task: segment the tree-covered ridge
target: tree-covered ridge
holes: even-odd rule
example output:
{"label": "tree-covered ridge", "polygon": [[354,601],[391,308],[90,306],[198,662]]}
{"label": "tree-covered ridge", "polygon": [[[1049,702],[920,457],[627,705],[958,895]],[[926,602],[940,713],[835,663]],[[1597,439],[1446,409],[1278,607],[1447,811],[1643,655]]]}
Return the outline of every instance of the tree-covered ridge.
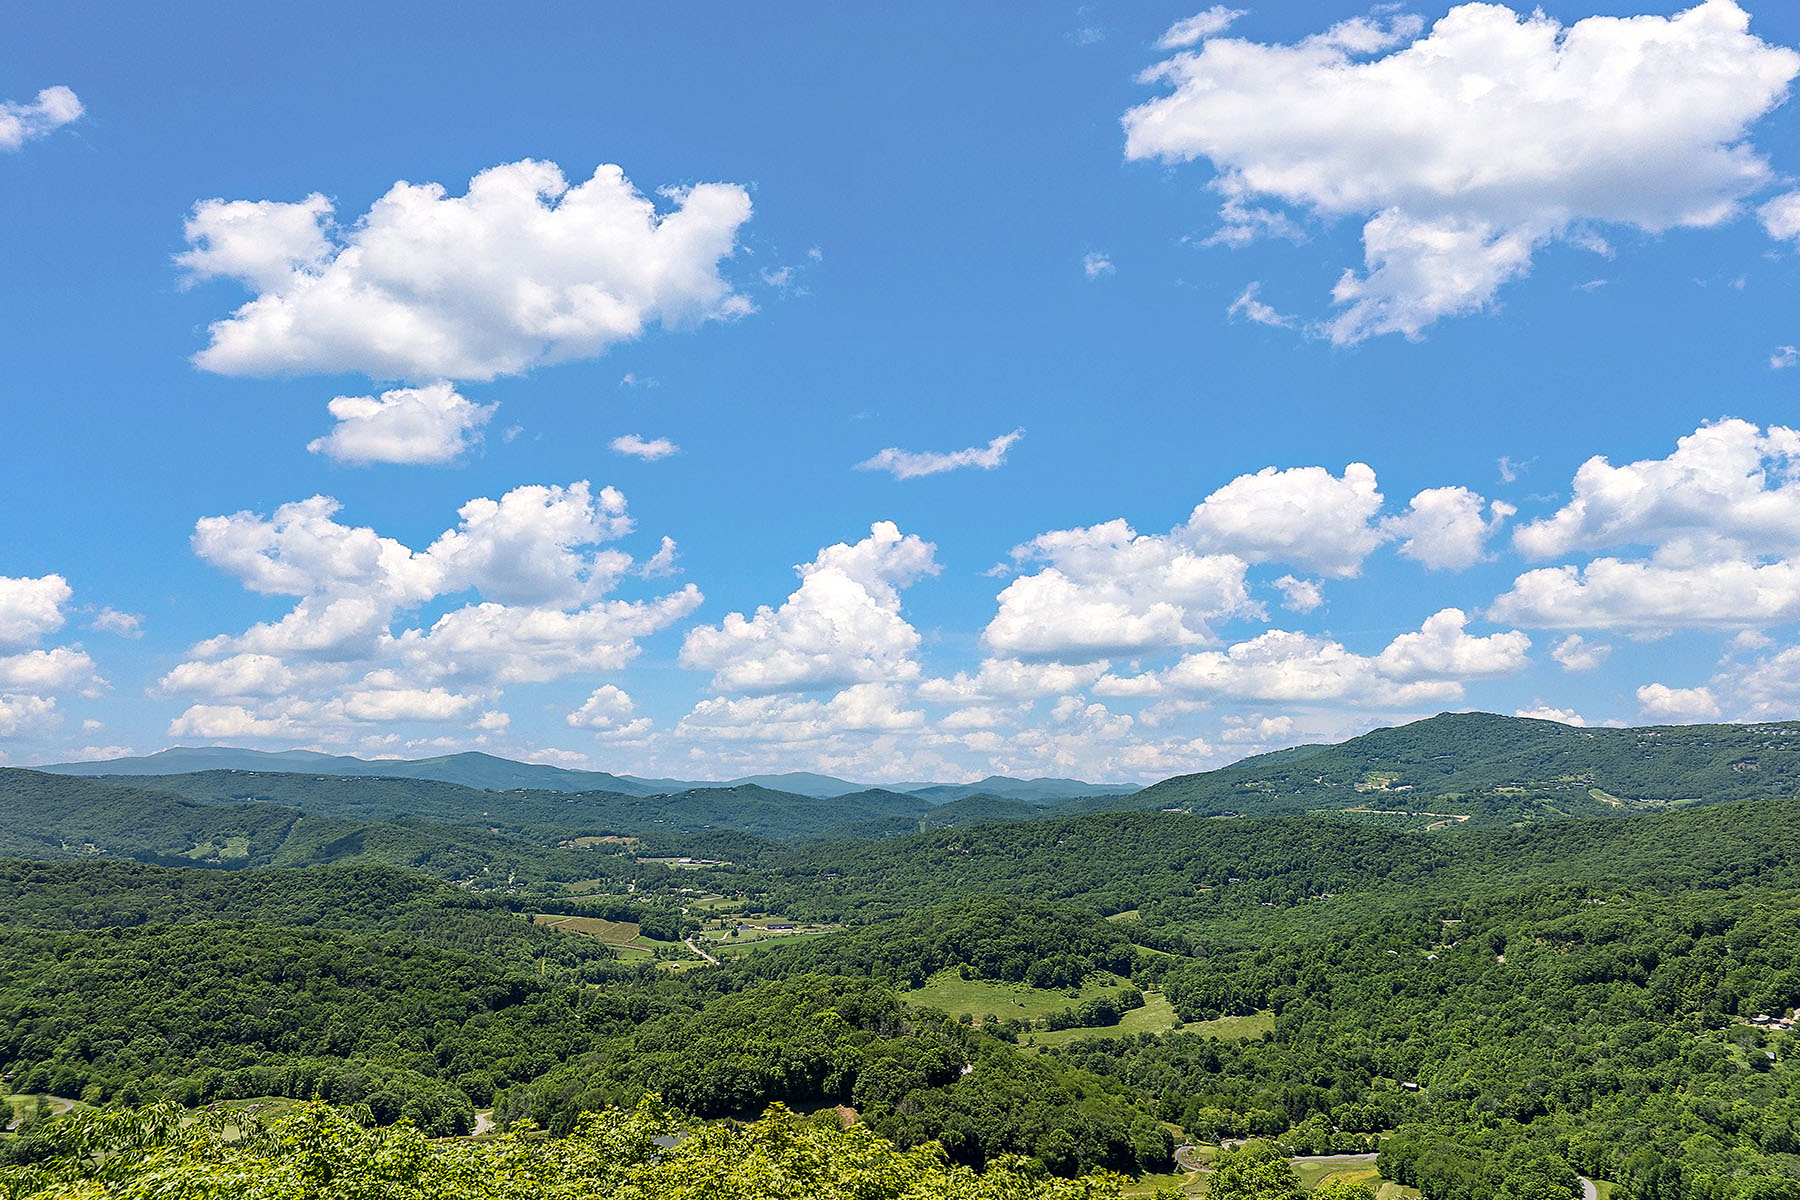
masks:
{"label": "tree-covered ridge", "polygon": [[740,968],[769,979],[807,972],[873,977],[899,987],[917,987],[940,970],[966,968],[971,977],[1021,983],[1040,988],[1077,987],[1098,970],[1128,975],[1138,955],[1125,930],[1088,909],[995,896],[978,896],[939,905],[868,928],[845,931],[815,940],[767,947],[747,956]]}
{"label": "tree-covered ridge", "polygon": [[0,930],[0,1052],[19,1091],[135,1104],[165,1094],[188,1103],[260,1095],[312,1096],[368,1103],[387,1121],[405,1115],[438,1133],[465,1130],[496,1081],[527,1077],[574,1050],[581,1027],[566,1016],[571,998],[475,956],[454,954],[391,935],[277,929],[252,925],[190,924],[84,932]]}
{"label": "tree-covered ridge", "polygon": [[767,853],[751,871],[715,873],[719,886],[762,890],[779,910],[813,919],[866,921],[893,918],[954,897],[1000,893],[1037,900],[1075,901],[1106,914],[1162,905],[1179,908],[1184,900],[1248,882],[1263,896],[1300,898],[1369,886],[1371,882],[1421,880],[1455,858],[1446,840],[1332,820],[1212,821],[1183,814],[1123,813],[950,830],[875,843],[842,843]]}
{"label": "tree-covered ridge", "polygon": [[386,863],[490,888],[608,877],[622,884],[645,872],[626,847],[569,848],[557,834],[534,841],[480,827],[446,825],[412,818],[379,821],[307,813],[263,802],[215,803],[82,778],[0,767],[0,854],[36,860],[122,858],[151,863],[240,869],[270,865],[292,867],[351,862]]}
{"label": "tree-covered ridge", "polygon": [[168,793],[12,768],[0,768],[0,855],[52,859],[103,855],[159,862],[238,866],[270,861],[299,814],[291,810],[267,804],[242,805],[226,810]]}
{"label": "tree-covered ridge", "polygon": [[[692,835],[681,852],[727,864],[690,870],[637,861],[669,843],[562,848],[478,827],[303,813],[281,844],[294,861],[342,855],[341,865],[223,870],[153,866],[96,857],[0,864],[1,1067],[16,1090],[121,1104],[169,1096],[191,1105],[271,1095],[364,1104],[382,1125],[406,1115],[434,1133],[463,1131],[479,1107],[534,1119],[562,1136],[593,1110],[661,1094],[691,1114],[744,1119],[772,1101],[847,1114],[902,1147],[937,1140],[953,1162],[986,1166],[1020,1154],[1052,1174],[1166,1165],[1169,1123],[1194,1141],[1261,1137],[1292,1153],[1381,1149],[1383,1170],[1437,1200],[1573,1200],[1577,1172],[1613,1184],[1612,1200],[1800,1200],[1800,1068],[1789,1036],[1747,1022],[1800,1004],[1800,799],[1776,797],[1620,816],[1414,832],[1329,815],[1217,820],[1186,812],[1103,814],[936,831],[877,842],[782,844],[727,830]],[[619,961],[597,940],[529,925],[530,913],[553,910],[678,936],[733,913],[844,922],[843,930],[769,945],[682,973]],[[934,1004],[981,1014],[971,996],[1026,995],[1031,1021],[961,1021],[900,993],[926,981]],[[1094,974],[1132,1014],[1117,1037],[1043,1003],[1077,1006]],[[50,793],[54,812],[125,815],[121,795],[91,781],[64,781],[102,792]],[[165,796],[144,810],[173,829],[196,808],[231,814],[244,807]],[[537,853],[520,879],[480,865],[486,841]],[[1273,1158],[1231,1157],[1257,1187],[1287,1188]],[[47,1142],[0,1138],[7,1154],[39,1153]],[[567,889],[545,867],[591,870]]]}
{"label": "tree-covered ridge", "polygon": [[931,833],[875,843],[839,843],[795,849],[770,848],[742,869],[711,872],[705,878],[719,888],[750,890],[781,910],[811,919],[868,922],[891,919],[956,898],[1000,892],[1021,899],[1075,903],[1108,914],[1139,910],[1147,927],[1187,924],[1265,905],[1319,904],[1373,890],[1419,888],[1455,892],[1581,881],[1608,886],[1669,888],[1800,887],[1800,798],[1781,798],[1598,820],[1550,820],[1510,829],[1475,829],[1428,834],[1385,829],[1332,818],[1209,819],[1184,813],[1107,814]]}
{"label": "tree-covered ridge", "polygon": [[1046,1178],[1005,1162],[982,1174],[948,1163],[933,1145],[902,1151],[862,1126],[839,1128],[835,1119],[804,1121],[779,1108],[748,1125],[691,1123],[651,1100],[632,1110],[590,1114],[565,1138],[539,1142],[522,1129],[491,1142],[432,1145],[413,1127],[368,1128],[346,1112],[316,1103],[264,1125],[233,1114],[185,1125],[178,1111],[166,1107],[81,1118],[44,1139],[39,1162],[0,1168],[0,1183],[14,1200],[102,1200],[160,1196],[197,1200],[585,1200],[773,1200],[1117,1200],[1118,1177]]}
{"label": "tree-covered ridge", "polygon": [[343,776],[317,773],[216,770],[176,775],[100,777],[113,785],[151,788],[210,804],[272,803],[320,816],[380,822],[410,818],[445,825],[495,830],[537,840],[608,834],[689,834],[720,828],[778,839],[806,838],[843,824],[897,818],[916,822],[933,810],[929,802],[902,793],[873,789],[822,798],[748,784],[645,795],[604,790],[575,791],[535,789],[496,791],[425,779]]}
{"label": "tree-covered ridge", "polygon": [[776,1100],[804,1106],[847,1105],[875,1130],[905,1146],[938,1140],[956,1161],[980,1167],[1009,1154],[1033,1155],[1053,1172],[1073,1175],[1103,1167],[1132,1172],[1166,1169],[1174,1146],[1167,1132],[1137,1106],[1131,1090],[1048,1059],[1023,1055],[1008,1044],[937,1014],[907,1009],[890,989],[868,981],[805,975],[720,996],[700,1007],[655,1015],[541,1078],[500,1097],[496,1112],[505,1119],[525,1117],[556,1130],[574,1127],[579,1113],[657,1093],[687,1112],[708,1116],[753,1112]]}
{"label": "tree-covered ridge", "polygon": [[1625,729],[1576,728],[1553,722],[1480,713],[1449,713],[1395,728],[1378,730],[1338,745],[1304,747],[1249,759],[1220,770],[1168,779],[1129,797],[1122,806],[1265,815],[1323,809],[1440,810],[1491,821],[1613,815],[1641,808],[1800,795],[1800,723],[1672,726]]}
{"label": "tree-covered ridge", "polygon": [[[82,931],[0,930],[0,1058],[16,1091],[131,1104],[166,1095],[189,1105],[270,1095],[366,1104],[383,1124],[404,1116],[438,1135],[468,1131],[476,1108],[487,1105],[567,1131],[581,1112],[658,1092],[697,1115],[755,1112],[776,1099],[812,1107],[848,1104],[903,1144],[942,1139],[959,1161],[980,1163],[1004,1153],[1046,1154],[1049,1167],[1067,1173],[1104,1164],[1135,1171],[1167,1163],[1171,1143],[1130,1091],[1081,1071],[1027,1060],[1009,1044],[936,1013],[915,1013],[877,982],[812,975],[761,982],[737,971],[671,976],[646,967],[613,970],[603,988],[572,986],[392,934],[197,922]],[[1073,1142],[1044,1141],[1055,1128],[1075,1129]]]}
{"label": "tree-covered ridge", "polygon": [[1158,1113],[1203,1139],[1274,1135],[1298,1147],[1341,1148],[1332,1136],[1398,1129],[1383,1150],[1386,1175],[1422,1187],[1433,1200],[1476,1200],[1508,1193],[1509,1180],[1553,1166],[1626,1185],[1616,1194],[1677,1200],[1800,1194],[1800,1041],[1747,1023],[1756,1014],[1783,1014],[1800,1002],[1800,892],[1595,894],[1572,886],[1559,892],[1485,893],[1455,902],[1424,903],[1402,895],[1367,899],[1353,927],[1321,923],[1315,910],[1294,910],[1204,937],[1200,956],[1170,964],[1161,984],[1181,1016],[1190,1020],[1261,1009],[1275,1013],[1273,1033],[1260,1043],[1227,1043],[1179,1032],[1158,1038],[1090,1039],[1067,1049],[1068,1060],[1158,1097]]}
{"label": "tree-covered ridge", "polygon": [[[612,961],[611,951],[591,940],[567,937],[519,918],[512,901],[461,889],[413,871],[372,864],[274,870],[220,871],[98,860],[53,863],[0,859],[0,924],[46,930],[78,930],[223,921],[405,935],[443,949],[470,954],[519,969],[582,972]],[[607,902],[600,915],[654,925],[652,915],[680,919],[673,909],[620,900]],[[585,911],[602,907],[592,901],[565,906]]]}

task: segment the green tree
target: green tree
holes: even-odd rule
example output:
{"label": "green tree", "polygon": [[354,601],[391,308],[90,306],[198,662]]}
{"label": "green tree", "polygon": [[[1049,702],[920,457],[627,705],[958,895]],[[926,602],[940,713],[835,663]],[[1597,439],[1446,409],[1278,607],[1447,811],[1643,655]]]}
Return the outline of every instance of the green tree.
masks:
{"label": "green tree", "polygon": [[1290,1162],[1278,1147],[1266,1141],[1252,1141],[1241,1147],[1224,1151],[1213,1162],[1213,1170],[1206,1195],[1208,1200],[1304,1200],[1307,1194],[1301,1187]]}

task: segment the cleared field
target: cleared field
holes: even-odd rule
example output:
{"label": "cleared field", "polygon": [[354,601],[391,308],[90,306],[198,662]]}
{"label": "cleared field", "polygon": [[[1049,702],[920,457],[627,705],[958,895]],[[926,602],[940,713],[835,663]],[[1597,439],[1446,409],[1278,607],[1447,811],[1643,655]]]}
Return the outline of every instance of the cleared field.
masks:
{"label": "cleared field", "polygon": [[740,899],[732,899],[719,895],[706,895],[686,900],[687,907],[694,912],[716,913],[741,911],[744,907],[746,902]]}
{"label": "cleared field", "polygon": [[637,923],[610,921],[598,918],[561,916],[550,914],[538,914],[533,917],[533,924],[590,937],[612,946],[624,946],[632,944],[640,935],[640,927]]}
{"label": "cleared field", "polygon": [[722,958],[733,958],[740,957],[762,947],[779,944],[809,940],[822,936],[832,931],[827,929],[767,933],[754,937],[746,935],[737,939],[714,940],[709,936],[704,944],[708,952]]}
{"label": "cleared field", "polygon": [[249,838],[245,835],[233,835],[227,837],[221,842],[208,842],[197,845],[182,856],[196,861],[245,859],[249,857]]}
{"label": "cleared field", "polygon": [[981,980],[963,980],[954,969],[935,974],[921,988],[902,993],[902,999],[913,1005],[937,1008],[954,1016],[967,1012],[979,1020],[990,1014],[1006,1019],[1036,1020],[1088,1000],[1115,994],[1122,981],[1108,973],[1097,973],[1080,991],[1036,989],[1020,984]]}
{"label": "cleared field", "polygon": [[1170,1002],[1159,992],[1146,993],[1144,1006],[1125,1013],[1118,1024],[1113,1026],[1038,1032],[1031,1035],[1038,1046],[1059,1046],[1084,1037],[1103,1036],[1123,1036],[1141,1033],[1164,1033],[1175,1027],[1177,1018]]}
{"label": "cleared field", "polygon": [[[1373,1162],[1324,1159],[1298,1159],[1293,1161],[1296,1176],[1307,1191],[1314,1191],[1328,1181],[1335,1179],[1366,1186],[1373,1190],[1378,1200],[1420,1200],[1421,1192],[1380,1178]],[[1129,1200],[1139,1200],[1153,1196],[1161,1189],[1172,1188],[1183,1196],[1204,1197],[1209,1173],[1202,1171],[1177,1171],[1172,1173],[1143,1175],[1127,1183],[1121,1194]],[[1208,1158],[1216,1151],[1208,1147],[1199,1147],[1199,1157]]]}
{"label": "cleared field", "polygon": [[1341,1180],[1347,1183],[1365,1185],[1373,1189],[1380,1186],[1381,1180],[1374,1163],[1367,1161],[1335,1159],[1294,1160],[1295,1172],[1302,1186],[1309,1190],[1315,1190],[1329,1180]]}
{"label": "cleared field", "polygon": [[[251,1114],[263,1121],[267,1121],[301,1107],[304,1102],[290,1098],[271,1096],[261,1096],[217,1102],[204,1106],[204,1111]],[[183,1124],[190,1124],[198,1117],[196,1112],[190,1111],[183,1114],[181,1120]],[[243,1133],[243,1124],[233,1123],[226,1127],[233,1136]]]}
{"label": "cleared field", "polygon": [[1254,1039],[1273,1032],[1275,1021],[1271,1010],[1242,1016],[1227,1016],[1208,1021],[1190,1023],[1182,1026],[1180,1031],[1224,1039]]}
{"label": "cleared field", "polygon": [[1174,1188],[1180,1195],[1198,1197],[1204,1195],[1207,1175],[1197,1172],[1177,1171],[1172,1173],[1146,1174],[1128,1181],[1121,1190],[1121,1196],[1128,1200],[1141,1200],[1154,1196],[1165,1189]]}

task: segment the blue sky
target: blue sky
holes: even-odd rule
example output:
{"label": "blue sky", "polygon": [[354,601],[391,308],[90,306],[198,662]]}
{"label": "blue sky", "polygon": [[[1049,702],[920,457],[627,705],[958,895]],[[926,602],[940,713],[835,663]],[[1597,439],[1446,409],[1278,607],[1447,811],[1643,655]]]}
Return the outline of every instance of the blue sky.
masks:
{"label": "blue sky", "polygon": [[908,6],[536,6],[528,12],[326,5],[276,19],[221,5],[14,13],[0,55],[0,367],[6,471],[0,477],[0,762],[24,764],[205,742],[413,756],[462,749],[689,778],[808,768],[875,781],[1043,773],[1142,781],[1451,708],[1547,713],[1589,723],[1800,716],[1800,365],[1800,143],[1792,105],[1800,16],[1785,5],[1545,4],[1542,18],[1481,6]]}

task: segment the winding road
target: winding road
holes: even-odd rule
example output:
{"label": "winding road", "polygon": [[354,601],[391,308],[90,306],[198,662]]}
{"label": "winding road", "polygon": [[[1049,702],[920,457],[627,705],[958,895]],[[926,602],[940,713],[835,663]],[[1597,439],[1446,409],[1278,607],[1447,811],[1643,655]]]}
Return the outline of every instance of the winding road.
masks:
{"label": "winding road", "polygon": [[707,962],[716,965],[719,963],[719,959],[699,947],[692,937],[683,939],[686,946]]}

